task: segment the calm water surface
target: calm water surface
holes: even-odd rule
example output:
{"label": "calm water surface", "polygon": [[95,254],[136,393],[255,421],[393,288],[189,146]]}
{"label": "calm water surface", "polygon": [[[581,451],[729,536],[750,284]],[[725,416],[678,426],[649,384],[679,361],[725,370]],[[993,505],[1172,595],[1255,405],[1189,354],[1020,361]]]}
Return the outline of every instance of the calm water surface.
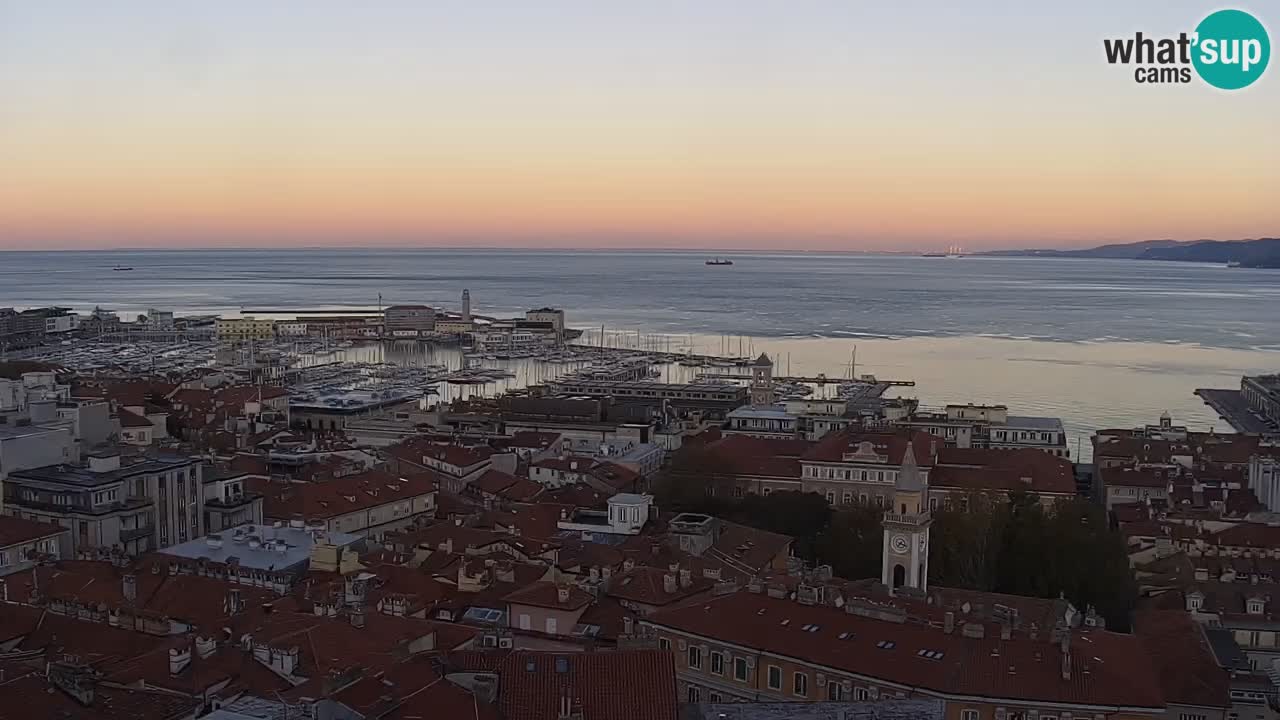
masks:
{"label": "calm water surface", "polygon": [[[658,348],[767,352],[795,374],[847,375],[855,344],[858,372],[918,382],[907,391],[931,406],[951,402],[1003,402],[1015,413],[1061,416],[1075,439],[1095,428],[1152,421],[1165,409],[1194,427],[1227,429],[1191,392],[1198,386],[1237,386],[1240,374],[1280,370],[1280,272],[1195,264],[1100,260],[965,258],[961,259],[813,254],[733,254],[733,267],[705,267],[703,255],[686,253],[391,250],[0,252],[0,306],[67,305],[83,311],[99,305],[129,316],[153,307],[189,314],[312,308],[370,308],[383,303],[423,303],[456,310],[461,289],[470,288],[474,312],[502,317],[541,305],[564,307],[571,325],[594,328],[586,340],[597,341],[603,324],[608,343]],[[425,362],[424,350],[394,346],[362,349],[364,354],[408,362]],[[539,379],[547,370],[530,368],[514,384]],[[672,367],[673,376],[693,370]]]}

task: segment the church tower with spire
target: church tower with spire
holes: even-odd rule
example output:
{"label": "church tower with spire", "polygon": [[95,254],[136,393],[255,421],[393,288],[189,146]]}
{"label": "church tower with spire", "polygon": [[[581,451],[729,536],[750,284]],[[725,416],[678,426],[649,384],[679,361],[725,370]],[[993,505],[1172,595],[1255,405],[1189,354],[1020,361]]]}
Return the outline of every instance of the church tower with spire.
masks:
{"label": "church tower with spire", "polygon": [[883,519],[882,582],[893,590],[904,587],[927,591],[928,547],[931,518],[928,508],[928,486],[916,462],[912,443],[909,439],[896,481],[892,507],[888,508]]}
{"label": "church tower with spire", "polygon": [[762,352],[752,365],[752,376],[750,388],[750,395],[751,405],[757,407],[767,407],[773,405],[775,401],[775,394],[772,374],[773,364],[768,355]]}

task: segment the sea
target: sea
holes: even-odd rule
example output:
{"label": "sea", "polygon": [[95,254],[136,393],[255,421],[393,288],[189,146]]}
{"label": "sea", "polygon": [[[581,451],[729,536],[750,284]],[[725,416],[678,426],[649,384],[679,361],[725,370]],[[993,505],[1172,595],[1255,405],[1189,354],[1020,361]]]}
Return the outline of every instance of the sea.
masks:
{"label": "sea", "polygon": [[[944,258],[826,253],[726,253],[733,265],[709,266],[701,252],[393,249],[220,250],[0,252],[0,307],[66,306],[85,312],[99,306],[129,317],[155,308],[185,315],[254,313],[282,315],[301,309],[369,309],[395,303],[423,303],[456,312],[463,288],[469,290],[474,313],[504,318],[544,305],[565,309],[569,326],[586,329],[582,342],[661,350],[771,356],[779,374],[847,377],[853,374],[916,382],[897,390],[931,408],[957,402],[1006,404],[1011,414],[1059,416],[1083,458],[1093,429],[1153,423],[1163,411],[1195,429],[1231,430],[1192,393],[1197,387],[1237,387],[1242,374],[1280,371],[1280,271],[1203,264],[1095,259],[980,257]],[[697,372],[692,368],[667,368],[666,374]],[[388,351],[381,359],[399,360],[407,355]]]}

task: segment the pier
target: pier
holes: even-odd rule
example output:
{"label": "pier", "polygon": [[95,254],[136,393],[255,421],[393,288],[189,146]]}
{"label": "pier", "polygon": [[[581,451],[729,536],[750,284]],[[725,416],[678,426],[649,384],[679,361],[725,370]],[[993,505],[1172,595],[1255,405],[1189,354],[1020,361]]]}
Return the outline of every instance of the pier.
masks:
{"label": "pier", "polygon": [[[852,380],[845,378],[832,377],[821,374],[816,376],[773,376],[772,381],[782,383],[793,383],[817,385],[838,384],[844,384],[860,382],[872,385],[911,387],[916,385],[915,381],[905,380],[883,380],[868,376]],[[750,380],[751,376],[744,374],[722,373],[701,373],[699,377],[711,379]]]}
{"label": "pier", "polygon": [[1240,390],[1234,389],[1219,389],[1199,388],[1193,392],[1199,397],[1237,432],[1249,434],[1264,434],[1277,433],[1277,429],[1253,412]]}

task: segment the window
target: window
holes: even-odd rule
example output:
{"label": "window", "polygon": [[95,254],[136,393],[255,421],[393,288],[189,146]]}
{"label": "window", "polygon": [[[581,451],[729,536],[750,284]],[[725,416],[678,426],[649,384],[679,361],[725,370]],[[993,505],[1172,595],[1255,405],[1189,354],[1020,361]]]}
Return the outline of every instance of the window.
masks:
{"label": "window", "polygon": [[696,703],[700,702],[700,690],[698,686],[694,685],[689,685],[687,689],[687,701],[690,703]]}
{"label": "window", "polygon": [[859,687],[855,687],[853,693],[854,700],[859,701],[865,701],[869,699],[869,691],[865,688]]}
{"label": "window", "polygon": [[834,491],[828,491],[826,494],[826,499],[829,504],[835,504],[836,494]]}
{"label": "window", "polygon": [[0,567],[7,566],[9,563],[9,558],[8,553],[4,551],[0,551]]}
{"label": "window", "polygon": [[712,703],[719,703],[723,701],[723,697],[720,693],[716,692],[710,692],[709,695],[709,701]]}
{"label": "window", "polygon": [[670,640],[664,637],[658,639],[658,645],[660,649],[666,651],[670,651],[671,647]]}
{"label": "window", "polygon": [[719,675],[723,675],[724,671],[724,655],[719,652],[710,652],[710,669],[713,674]]}
{"label": "window", "polygon": [[749,678],[749,671],[747,662],[745,658],[734,658],[734,676],[736,680],[746,682]]}
{"label": "window", "polygon": [[852,503],[852,493],[847,491],[843,493],[843,504],[847,505]]}
{"label": "window", "polygon": [[768,689],[781,690],[781,682],[782,672],[780,667],[772,665],[770,665],[768,669],[767,678]]}
{"label": "window", "polygon": [[847,694],[842,684],[833,680],[828,680],[827,685],[827,696],[829,701],[835,701],[839,702],[847,699]]}
{"label": "window", "polygon": [[702,665],[702,657],[701,648],[697,646],[690,646],[688,649],[688,667],[695,669],[701,669]]}
{"label": "window", "polygon": [[520,614],[519,619],[519,628],[523,630],[531,630],[531,619],[530,615],[526,614]]}
{"label": "window", "polygon": [[803,697],[807,697],[807,674],[800,672],[795,672],[793,676],[793,692],[796,696]]}
{"label": "window", "polygon": [[1197,713],[1179,713],[1179,720],[1207,720],[1206,715]]}
{"label": "window", "polygon": [[966,709],[961,711],[961,720],[979,720],[980,716],[980,711],[973,709]]}
{"label": "window", "polygon": [[938,498],[932,497],[929,501],[929,505],[930,511],[936,511],[938,507]]}

